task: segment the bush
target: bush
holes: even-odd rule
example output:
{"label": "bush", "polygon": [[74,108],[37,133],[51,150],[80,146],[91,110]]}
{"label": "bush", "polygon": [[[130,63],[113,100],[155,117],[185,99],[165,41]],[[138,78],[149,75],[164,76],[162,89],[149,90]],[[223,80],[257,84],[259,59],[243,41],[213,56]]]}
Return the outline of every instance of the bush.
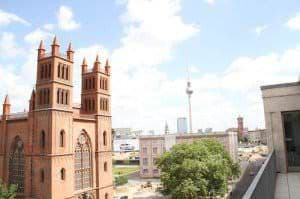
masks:
{"label": "bush", "polygon": [[0,180],[0,198],[3,199],[13,199],[17,196],[16,195],[17,186],[15,185],[5,186],[7,185],[3,184],[1,178]]}
{"label": "bush", "polygon": [[120,186],[125,184],[128,183],[128,177],[125,175],[121,176],[119,176],[115,177],[115,184],[116,186]]}

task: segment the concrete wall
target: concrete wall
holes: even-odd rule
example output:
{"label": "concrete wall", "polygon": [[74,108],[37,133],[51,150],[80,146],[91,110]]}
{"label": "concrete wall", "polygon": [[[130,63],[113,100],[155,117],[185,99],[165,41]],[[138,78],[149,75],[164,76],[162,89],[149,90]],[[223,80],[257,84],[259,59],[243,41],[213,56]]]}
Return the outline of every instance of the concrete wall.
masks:
{"label": "concrete wall", "polygon": [[275,150],[276,158],[276,163],[277,171],[284,173],[287,172],[287,161],[285,143],[284,129],[282,117],[282,112],[293,111],[300,111],[300,82],[290,83],[274,85],[266,86],[261,87],[263,100],[264,104],[265,120],[267,132],[267,136],[269,151]]}

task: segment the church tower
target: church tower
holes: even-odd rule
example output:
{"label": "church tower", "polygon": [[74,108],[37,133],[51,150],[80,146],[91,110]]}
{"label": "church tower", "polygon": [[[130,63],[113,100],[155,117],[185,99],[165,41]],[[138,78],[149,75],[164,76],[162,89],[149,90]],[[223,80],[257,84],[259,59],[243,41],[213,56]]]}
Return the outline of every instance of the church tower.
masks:
{"label": "church tower", "polygon": [[[97,187],[108,187],[112,182],[112,155],[111,136],[112,132],[111,125],[111,105],[110,86],[110,82],[111,68],[108,59],[106,61],[103,67],[100,60],[98,55],[97,55],[92,68],[88,70],[88,66],[84,57],[82,67],[82,82],[81,105],[81,114],[88,116],[92,116],[96,121],[95,143],[96,159],[95,182]],[[105,195],[106,190],[102,188],[97,193],[97,198],[101,198],[101,196]]]}
{"label": "church tower", "polygon": [[31,116],[33,121],[32,150],[34,157],[32,161],[32,184],[36,185],[32,187],[32,195],[38,198],[66,198],[72,196],[73,192],[73,146],[72,133],[73,129],[72,108],[73,54],[74,52],[70,43],[66,53],[60,53],[58,39],[55,35],[52,45],[50,53],[46,53],[42,40],[38,49],[36,87],[32,94],[30,102]]}

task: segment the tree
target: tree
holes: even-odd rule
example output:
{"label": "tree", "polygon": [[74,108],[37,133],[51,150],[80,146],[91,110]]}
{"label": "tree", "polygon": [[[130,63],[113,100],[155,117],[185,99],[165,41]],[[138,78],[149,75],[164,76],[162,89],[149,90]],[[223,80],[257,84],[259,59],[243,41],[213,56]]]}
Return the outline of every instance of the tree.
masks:
{"label": "tree", "polygon": [[13,199],[17,196],[16,195],[17,186],[15,185],[6,186],[2,181],[0,178],[0,198],[3,199]]}
{"label": "tree", "polygon": [[228,180],[233,177],[233,178],[238,177],[240,170],[239,165],[233,162],[230,156],[221,143],[213,139],[200,139],[202,140],[195,141],[191,144],[186,143],[178,144],[172,147],[171,150],[164,153],[158,159],[157,164],[161,171],[161,181],[163,185],[163,193],[170,196],[175,199],[192,199],[202,197],[212,196],[213,194],[223,196],[228,190]]}

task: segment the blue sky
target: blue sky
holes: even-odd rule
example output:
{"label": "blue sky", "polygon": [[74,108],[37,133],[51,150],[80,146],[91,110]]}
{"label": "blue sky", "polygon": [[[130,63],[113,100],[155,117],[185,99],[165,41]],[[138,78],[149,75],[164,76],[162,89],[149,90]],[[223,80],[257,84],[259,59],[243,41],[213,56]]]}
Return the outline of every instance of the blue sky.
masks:
{"label": "blue sky", "polygon": [[300,1],[269,1],[248,0],[242,1],[224,0],[135,0],[71,1],[15,1],[1,0],[0,5],[0,79],[4,81],[4,86],[0,90],[0,96],[4,97],[6,93],[10,93],[13,110],[21,111],[28,106],[27,101],[34,83],[36,65],[35,61],[37,45],[41,39],[45,40],[45,45],[49,46],[54,35],[58,36],[63,51],[71,40],[75,49],[74,98],[79,103],[80,63],[85,55],[91,65],[97,53],[104,59],[108,56],[112,63],[113,72],[112,81],[112,95],[113,127],[131,127],[137,129],[154,129],[158,132],[163,131],[165,120],[169,123],[171,130],[176,131],[176,117],[187,116],[187,103],[185,94],[186,66],[190,67],[193,88],[195,92],[192,99],[194,129],[211,127],[222,130],[236,125],[236,118],[239,114],[245,117],[246,126],[251,128],[264,127],[263,109],[259,85],[298,80],[300,68]]}

